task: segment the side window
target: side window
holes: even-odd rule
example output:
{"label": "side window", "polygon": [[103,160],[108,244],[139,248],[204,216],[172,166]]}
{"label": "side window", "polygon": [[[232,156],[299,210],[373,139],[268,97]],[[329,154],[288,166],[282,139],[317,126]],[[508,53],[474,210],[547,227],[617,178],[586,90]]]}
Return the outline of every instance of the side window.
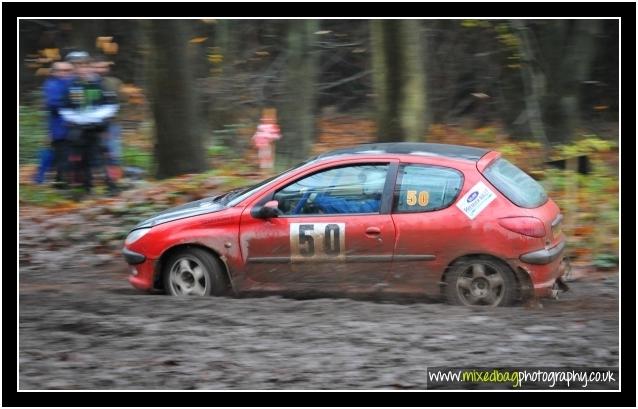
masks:
{"label": "side window", "polygon": [[401,213],[424,212],[438,210],[449,206],[456,198],[461,189],[463,181],[462,174],[455,170],[448,168],[423,165],[402,165],[399,169],[399,173],[395,189],[394,212]]}
{"label": "side window", "polygon": [[334,168],[313,174],[291,184],[276,192],[273,199],[278,201],[280,210],[286,215],[333,214],[373,213],[379,212],[388,169],[388,164],[370,164]]}

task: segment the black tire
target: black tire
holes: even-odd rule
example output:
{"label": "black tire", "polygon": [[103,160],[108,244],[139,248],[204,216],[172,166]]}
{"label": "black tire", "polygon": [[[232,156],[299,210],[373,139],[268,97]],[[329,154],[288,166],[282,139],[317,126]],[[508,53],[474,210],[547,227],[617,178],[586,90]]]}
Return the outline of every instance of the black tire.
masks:
{"label": "black tire", "polygon": [[474,257],[461,260],[455,263],[446,274],[444,293],[448,303],[455,305],[500,307],[512,305],[517,297],[517,282],[509,266],[503,262],[487,257]]}
{"label": "black tire", "polygon": [[170,256],[167,261],[163,270],[163,280],[164,288],[167,294],[175,296],[183,296],[188,295],[201,296],[220,295],[224,294],[228,286],[223,268],[215,256],[202,248],[190,247],[179,250]]}

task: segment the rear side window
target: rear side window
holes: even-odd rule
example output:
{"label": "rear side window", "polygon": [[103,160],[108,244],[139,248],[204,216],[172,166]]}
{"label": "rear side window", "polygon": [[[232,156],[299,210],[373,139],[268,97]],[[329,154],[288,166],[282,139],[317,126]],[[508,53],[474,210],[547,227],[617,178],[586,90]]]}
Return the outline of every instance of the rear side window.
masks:
{"label": "rear side window", "polygon": [[394,212],[399,213],[428,212],[446,208],[454,201],[461,189],[463,182],[461,172],[448,168],[423,165],[404,165],[400,167],[395,193]]}
{"label": "rear side window", "polygon": [[484,176],[504,195],[517,206],[525,208],[536,208],[546,203],[548,197],[542,186],[530,176],[520,169],[505,159],[499,158],[484,170]]}

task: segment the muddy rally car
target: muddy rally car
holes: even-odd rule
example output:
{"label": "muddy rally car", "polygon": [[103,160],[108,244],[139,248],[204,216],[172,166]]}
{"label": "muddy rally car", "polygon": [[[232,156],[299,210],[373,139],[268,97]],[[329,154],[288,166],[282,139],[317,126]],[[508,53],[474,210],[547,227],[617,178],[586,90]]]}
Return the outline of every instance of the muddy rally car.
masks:
{"label": "muddy rally car", "polygon": [[494,151],[464,146],[422,143],[378,143],[324,153],[259,184],[169,209],[137,225],[126,238],[123,255],[130,268],[129,282],[140,290],[163,290],[170,295],[195,295],[202,296],[249,292],[308,291],[346,293],[394,293],[444,297],[452,304],[469,305],[504,306],[526,298],[555,296],[558,290],[566,288],[562,278],[569,266],[564,258],[565,238],[561,230],[562,216],[559,209],[535,180]]}

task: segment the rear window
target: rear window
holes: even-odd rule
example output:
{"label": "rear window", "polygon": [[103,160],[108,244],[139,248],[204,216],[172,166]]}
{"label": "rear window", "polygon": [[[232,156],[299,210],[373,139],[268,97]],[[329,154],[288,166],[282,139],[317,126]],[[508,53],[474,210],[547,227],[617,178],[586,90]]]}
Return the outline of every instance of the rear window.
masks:
{"label": "rear window", "polygon": [[544,204],[548,198],[546,193],[541,185],[530,176],[520,169],[505,159],[500,158],[483,171],[484,176],[503,194],[511,201],[519,207],[528,208],[535,208]]}

